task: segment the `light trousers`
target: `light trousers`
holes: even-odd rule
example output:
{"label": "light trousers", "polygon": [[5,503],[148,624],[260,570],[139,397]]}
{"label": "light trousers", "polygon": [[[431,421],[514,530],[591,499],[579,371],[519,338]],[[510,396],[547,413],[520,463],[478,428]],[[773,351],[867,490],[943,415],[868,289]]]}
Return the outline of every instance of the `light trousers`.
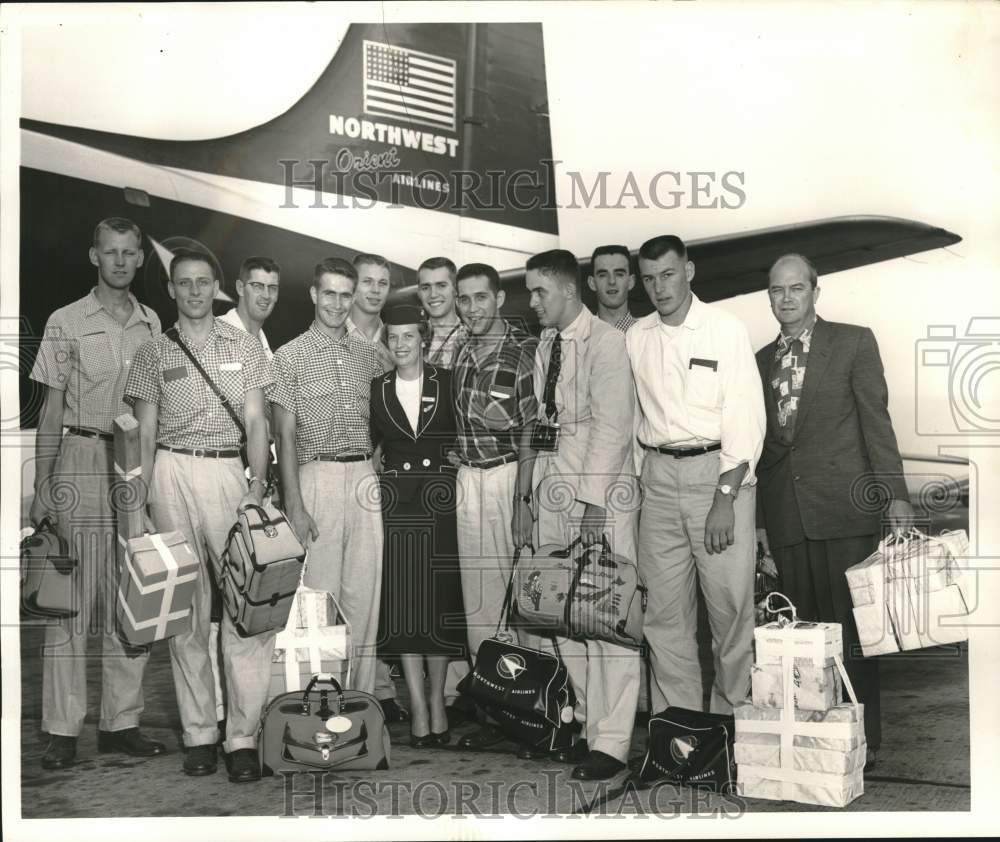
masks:
{"label": "light trousers", "polygon": [[370,460],[355,462],[323,462],[314,460],[299,466],[300,489],[306,510],[311,512],[320,536],[308,546],[303,582],[305,586],[334,593],[350,625],[352,688],[372,694],[376,683],[376,646],[381,588],[383,539],[380,489]]}
{"label": "light trousers", "polygon": [[735,543],[721,553],[709,554],[704,545],[705,522],[714,501],[719,477],[719,452],[681,458],[650,451],[645,456],[642,472],[643,502],[639,530],[638,564],[649,591],[644,633],[650,648],[653,705],[656,712],[670,705],[696,710],[703,710],[703,685],[696,640],[696,588],[699,582],[707,607],[713,645],[715,679],[710,698],[710,712],[730,713],[733,705],[747,697],[752,663],[754,566],[755,562],[755,486],[743,486],[733,504]]}
{"label": "light trousers", "polygon": [[[640,683],[640,660],[638,650],[601,640],[578,641],[556,636],[557,646],[565,664],[577,699],[575,717],[581,724],[590,749],[603,752],[623,762],[627,761],[638,702]],[[535,548],[552,544],[567,547],[579,534],[579,524],[585,506],[561,490],[566,488],[567,477],[548,475],[543,478],[534,495],[536,503]],[[607,501],[605,533],[615,553],[635,562],[639,496],[635,478],[623,477],[615,481],[621,492]]]}
{"label": "light trousers", "polygon": [[[248,486],[240,459],[213,459],[157,450],[153,474],[151,514],[158,531],[180,530],[198,561],[200,566],[191,612],[191,628],[168,639],[184,743],[186,747],[213,744],[218,740],[216,690],[210,655],[211,595],[209,564],[218,572],[230,529],[237,520],[237,507]],[[238,632],[227,611],[220,624],[219,637],[228,708],[224,751],[256,748],[257,728],[268,696],[275,631],[244,637]]]}
{"label": "light trousers", "polygon": [[74,599],[78,610],[77,616],[47,622],[43,655],[42,729],[50,734],[75,737],[81,732],[87,710],[86,668],[88,631],[100,633],[102,642],[100,730],[117,731],[137,726],[143,709],[142,678],[149,654],[128,655],[116,632],[115,619],[118,583],[115,520],[110,501],[113,466],[111,445],[102,441],[68,434],[63,440],[50,482],[41,490],[54,517],[57,533],[66,540],[80,567]]}

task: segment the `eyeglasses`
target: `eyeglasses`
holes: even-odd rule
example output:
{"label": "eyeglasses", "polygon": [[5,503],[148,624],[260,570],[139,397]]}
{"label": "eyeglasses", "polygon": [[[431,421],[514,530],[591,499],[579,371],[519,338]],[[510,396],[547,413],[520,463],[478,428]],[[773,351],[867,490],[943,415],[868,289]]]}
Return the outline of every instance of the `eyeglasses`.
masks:
{"label": "eyeglasses", "polygon": [[278,294],[279,286],[276,284],[265,284],[260,282],[251,281],[245,282],[245,286],[253,293],[260,296],[266,292],[268,295],[275,296]]}

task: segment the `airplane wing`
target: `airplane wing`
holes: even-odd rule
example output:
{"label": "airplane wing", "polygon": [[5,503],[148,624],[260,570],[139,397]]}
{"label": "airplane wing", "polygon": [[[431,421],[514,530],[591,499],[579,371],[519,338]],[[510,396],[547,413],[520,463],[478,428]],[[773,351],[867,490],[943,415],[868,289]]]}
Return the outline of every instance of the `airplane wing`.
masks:
{"label": "airplane wing", "polygon": [[[819,274],[824,275],[951,245],[961,241],[961,237],[949,231],[920,222],[892,217],[859,215],[831,218],[697,240],[688,243],[689,258],[696,264],[696,277],[691,286],[701,300],[709,302],[766,289],[768,269],[780,255],[792,252],[803,254],[813,262]],[[501,272],[501,280],[506,293],[504,312],[507,317],[523,318],[529,327],[535,327],[535,317],[528,305],[523,267]],[[640,282],[630,292],[630,308],[637,317],[652,312],[652,307]],[[596,312],[595,295],[583,284],[582,295],[585,304]],[[415,287],[397,291],[397,300],[411,299],[415,302]],[[586,278],[590,271],[590,256],[580,258],[581,278]],[[631,252],[632,268],[638,277],[637,250]]]}

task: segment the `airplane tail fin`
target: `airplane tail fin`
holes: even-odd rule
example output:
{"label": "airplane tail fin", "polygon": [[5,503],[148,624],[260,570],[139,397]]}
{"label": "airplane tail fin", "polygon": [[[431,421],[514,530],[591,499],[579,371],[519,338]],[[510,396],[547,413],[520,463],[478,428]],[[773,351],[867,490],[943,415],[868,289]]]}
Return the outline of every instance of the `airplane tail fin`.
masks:
{"label": "airplane tail fin", "polygon": [[558,233],[541,23],[351,24],[332,60],[313,86],[284,113],[267,122],[237,134],[205,140],[176,140],[143,138],[24,119],[21,127],[152,164],[323,192],[325,205],[333,205],[332,194],[369,205],[375,201],[458,215],[462,238],[501,244],[507,227],[549,236]]}

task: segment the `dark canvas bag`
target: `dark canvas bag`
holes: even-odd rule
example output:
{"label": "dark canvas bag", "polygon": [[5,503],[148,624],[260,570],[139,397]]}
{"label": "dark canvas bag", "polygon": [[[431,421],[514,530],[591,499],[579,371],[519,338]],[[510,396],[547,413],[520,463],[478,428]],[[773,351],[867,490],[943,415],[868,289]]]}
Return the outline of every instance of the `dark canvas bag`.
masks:
{"label": "dark canvas bag", "polygon": [[640,781],[647,783],[663,780],[687,786],[702,787],[721,793],[735,792],[736,771],[733,748],[735,736],[734,716],[730,715],[712,714],[675,707],[669,707],[661,713],[650,717],[648,728],[649,735],[647,752],[638,775]]}
{"label": "dark canvas bag", "polygon": [[533,745],[556,744],[560,747],[572,738],[574,697],[566,668],[559,655],[518,645],[509,631],[513,583],[520,553],[516,550],[500,619],[494,636],[482,642],[478,650],[474,667],[458,685],[459,692],[467,695],[492,716],[512,740]]}
{"label": "dark canvas bag", "polygon": [[344,690],[332,675],[320,674],[313,677],[304,690],[280,694],[268,704],[263,714],[258,736],[258,753],[263,775],[272,775],[279,771],[352,770],[383,770],[389,768],[390,752],[390,739],[380,704],[369,694],[355,690]]}

